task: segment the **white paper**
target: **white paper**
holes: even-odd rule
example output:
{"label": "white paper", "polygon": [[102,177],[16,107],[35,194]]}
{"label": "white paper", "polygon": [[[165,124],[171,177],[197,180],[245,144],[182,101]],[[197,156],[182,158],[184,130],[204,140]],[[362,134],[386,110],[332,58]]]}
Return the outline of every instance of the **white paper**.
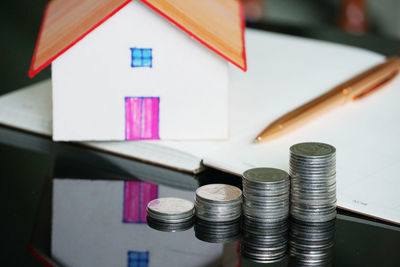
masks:
{"label": "white paper", "polygon": [[[160,232],[152,229],[144,223],[123,223],[123,199],[124,181],[110,181],[54,179],[53,194],[52,239],[51,245],[52,257],[65,266],[87,267],[94,266],[127,266],[127,251],[149,251],[149,266],[200,266],[207,266],[211,263],[221,262],[223,244],[216,244],[206,243],[195,238],[193,228],[183,232],[174,233]],[[192,201],[194,192],[175,189],[159,185],[159,197],[173,196],[187,199]]]}
{"label": "white paper", "polygon": [[51,100],[51,80],[45,80],[16,91],[0,96],[0,123],[28,131],[40,134],[51,136],[52,132],[51,109],[52,111]]}
{"label": "white paper", "polygon": [[[200,139],[226,139],[228,135],[228,75],[227,62],[208,48],[191,38],[180,29],[139,1],[133,1],[126,6],[65,52],[52,63],[53,99],[53,140],[125,140],[126,118],[125,97],[159,97],[159,135],[161,139],[191,140]],[[131,67],[132,47],[152,49],[152,67]]]}
{"label": "white paper", "polygon": [[287,112],[327,91],[336,85],[384,60],[384,56],[364,50],[321,42],[272,34],[264,35],[251,34],[248,30],[247,40],[248,60],[248,71],[245,75],[234,70],[231,81],[232,99],[233,107],[230,112],[232,125],[233,138],[204,157],[204,164],[240,175],[248,168],[264,166],[280,168],[288,171],[289,163],[289,146],[300,142],[313,141],[329,143],[337,148],[337,203],[340,207],[400,224],[400,199],[397,194],[400,183],[398,172],[400,157],[400,104],[400,76],[380,90],[358,101],[348,103],[321,116],[299,129],[278,139],[256,145],[251,141],[269,123]]}

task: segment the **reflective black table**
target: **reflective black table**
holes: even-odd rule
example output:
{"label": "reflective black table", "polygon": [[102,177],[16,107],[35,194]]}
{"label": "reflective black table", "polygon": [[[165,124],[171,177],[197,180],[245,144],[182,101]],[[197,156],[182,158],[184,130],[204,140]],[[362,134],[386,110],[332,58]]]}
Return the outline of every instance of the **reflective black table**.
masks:
{"label": "reflective black table", "polygon": [[[117,222],[127,231],[124,235],[130,236],[121,252],[123,266],[128,266],[129,252],[148,252],[149,265],[141,266],[160,266],[155,264],[162,258],[164,266],[257,266],[266,264],[244,257],[239,253],[241,236],[228,242],[213,243],[217,241],[211,233],[200,235],[200,241],[196,236],[195,229],[198,225],[182,232],[163,232],[150,228],[145,222],[143,211],[139,223],[124,222],[124,208],[120,206],[126,194],[123,188],[157,188],[157,194],[152,196],[175,196],[193,199],[195,189],[199,186],[211,183],[225,183],[241,187],[241,181],[239,177],[208,169],[198,175],[179,172],[90,150],[81,146],[64,143],[55,143],[45,137],[38,136],[5,127],[0,127],[0,138],[7,141],[9,145],[1,145],[3,171],[12,181],[2,181],[7,187],[3,186],[2,203],[5,226],[3,235],[13,249],[19,245],[19,250],[9,251],[10,255],[21,258],[6,258],[7,264],[26,265],[42,265],[34,257],[28,256],[28,251],[58,266],[75,266],[67,252],[65,256],[62,251],[71,251],[68,247],[58,246],[55,252],[50,251],[57,241],[62,244],[67,240],[79,249],[74,251],[72,259],[87,258],[96,258],[96,252],[108,253],[108,242],[112,248],[116,241],[111,241],[115,236],[119,240],[121,233],[106,227],[101,230],[107,220],[108,215],[117,211]],[[326,248],[329,254],[324,264],[332,266],[398,266],[400,262],[398,250],[400,246],[400,227],[339,210],[337,218],[334,223],[334,231],[328,231]],[[108,210],[103,206],[88,206],[92,217],[105,216],[104,219],[85,221],[79,207],[84,207],[89,201],[79,199],[90,194],[101,198],[91,197],[94,203],[103,199],[112,199],[112,194],[104,190],[97,192],[97,183],[115,184],[120,190],[116,197],[118,205]],[[61,192],[53,192],[54,183],[76,183],[71,190],[63,190],[74,194],[70,195],[64,193],[62,202],[57,201]],[[93,246],[87,246],[85,233],[91,239],[90,230],[100,228],[95,237],[99,240],[95,245],[99,247],[93,253]],[[65,222],[64,228],[54,225],[54,216],[67,213],[73,203],[77,203],[74,210],[60,220]],[[268,266],[296,266],[296,259],[287,257]],[[291,233],[300,227],[292,222],[288,230],[288,255],[293,237]],[[87,192],[77,189],[89,181],[92,183]],[[312,225],[305,227],[301,230],[322,232]],[[141,205],[142,211],[145,206],[144,193],[141,193]],[[84,226],[89,230],[82,233],[76,231]],[[147,246],[135,250],[139,243]],[[55,200],[58,213],[54,214]],[[165,251],[161,256],[156,251]],[[183,252],[182,261],[177,262]],[[140,237],[138,242],[136,235]]]}

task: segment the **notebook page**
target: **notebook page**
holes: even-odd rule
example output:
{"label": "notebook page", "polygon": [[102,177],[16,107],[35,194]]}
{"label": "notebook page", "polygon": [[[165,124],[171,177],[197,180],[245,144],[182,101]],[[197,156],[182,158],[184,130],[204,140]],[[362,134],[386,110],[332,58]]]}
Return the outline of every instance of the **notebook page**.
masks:
{"label": "notebook page", "polygon": [[1,96],[0,99],[0,124],[8,125],[13,127],[40,134],[50,136],[52,131],[51,116],[51,80],[45,80],[24,88]]}
{"label": "notebook page", "polygon": [[204,160],[205,164],[239,175],[248,168],[262,166],[276,167],[288,171],[289,147],[296,143],[308,141],[326,142],[337,147],[337,197],[339,206],[351,210],[390,221],[400,223],[400,202],[397,191],[400,186],[396,168],[400,159],[400,143],[397,139],[400,135],[400,107],[397,102],[400,97],[400,78],[398,77],[385,87],[371,95],[355,102],[350,102],[314,120],[305,126],[278,139],[260,144],[253,144],[252,140],[268,123],[296,107],[328,90],[339,83],[383,60],[383,56],[359,49],[290,37],[286,37],[272,34],[262,36],[248,31],[247,41],[249,69],[247,74],[249,78],[247,84],[245,79],[239,79],[240,73],[233,76],[232,105],[238,107],[233,114],[238,119],[232,127],[237,133],[229,143],[207,155]]}

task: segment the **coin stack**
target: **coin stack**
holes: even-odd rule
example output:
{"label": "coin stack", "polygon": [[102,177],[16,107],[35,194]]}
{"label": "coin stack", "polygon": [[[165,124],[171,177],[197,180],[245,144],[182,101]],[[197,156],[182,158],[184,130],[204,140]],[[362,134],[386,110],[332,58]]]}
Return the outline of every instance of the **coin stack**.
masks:
{"label": "coin stack", "polygon": [[155,199],[149,202],[147,206],[147,224],[151,227],[157,230],[171,232],[181,231],[186,230],[192,227],[193,223],[194,213],[194,205],[191,201],[179,198],[168,197],[166,198],[161,198]]}
{"label": "coin stack", "polygon": [[325,222],[336,218],[336,162],[335,158],[336,150],[333,146],[326,144],[313,142],[311,143],[302,143],[294,145],[290,148],[290,163],[289,170],[291,178],[291,200],[290,213],[296,219],[308,222]]}
{"label": "coin stack", "polygon": [[258,262],[268,263],[275,262],[282,260],[286,254],[287,242],[287,234],[288,228],[287,219],[289,212],[289,201],[290,181],[288,173],[280,169],[268,168],[256,168],[245,171],[243,175],[243,212],[244,216],[242,225],[243,235],[241,250],[242,255],[249,259]]}
{"label": "coin stack", "polygon": [[225,222],[214,222],[206,221],[196,218],[194,225],[195,236],[199,239],[206,242],[215,243],[224,243],[231,242],[239,238],[241,233],[240,222],[240,218],[233,221]]}
{"label": "coin stack", "polygon": [[287,219],[289,212],[289,197],[290,181],[288,173],[282,170],[273,168],[254,168],[244,172],[243,177],[243,213],[248,219],[262,223],[268,223],[281,221]]}
{"label": "coin stack", "polygon": [[242,191],[238,188],[234,186],[223,184],[209,184],[200,187],[196,190],[195,203],[195,213],[196,217],[202,220],[212,222],[228,222],[233,221],[241,217],[242,211]]}
{"label": "coin stack", "polygon": [[289,248],[290,257],[289,262],[294,266],[331,266],[334,242],[335,224],[335,219],[327,222],[304,222],[292,219],[290,229],[290,250]]}

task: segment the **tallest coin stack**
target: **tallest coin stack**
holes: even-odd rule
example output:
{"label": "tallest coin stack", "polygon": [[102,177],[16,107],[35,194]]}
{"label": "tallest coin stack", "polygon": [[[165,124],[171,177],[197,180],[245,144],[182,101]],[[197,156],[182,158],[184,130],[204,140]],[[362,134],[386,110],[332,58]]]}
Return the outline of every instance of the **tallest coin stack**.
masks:
{"label": "tallest coin stack", "polygon": [[308,222],[325,222],[336,218],[336,158],[335,160],[336,149],[332,146],[325,143],[312,143],[302,143],[294,145],[290,148],[290,162],[289,171],[291,178],[291,198],[290,213],[296,219]]}

